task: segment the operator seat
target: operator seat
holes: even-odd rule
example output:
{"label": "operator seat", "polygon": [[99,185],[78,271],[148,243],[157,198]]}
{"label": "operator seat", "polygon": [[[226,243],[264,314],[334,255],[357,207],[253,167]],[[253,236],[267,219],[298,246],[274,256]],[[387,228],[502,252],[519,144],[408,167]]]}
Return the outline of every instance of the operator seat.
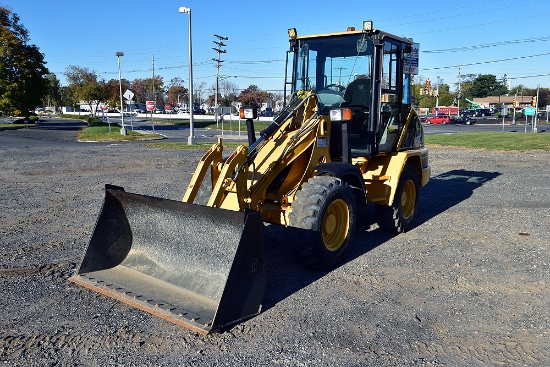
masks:
{"label": "operator seat", "polygon": [[350,141],[350,145],[352,150],[352,155],[370,155],[369,122],[369,113],[371,101],[371,79],[366,77],[360,76],[349,84],[344,93],[342,107],[346,107],[352,109],[352,120],[348,125]]}
{"label": "operator seat", "polygon": [[361,107],[369,110],[370,104],[370,100],[369,96],[371,91],[371,83],[369,78],[363,78],[359,77],[350,83],[346,89],[343,97],[344,101],[341,106],[350,107],[348,108]]}

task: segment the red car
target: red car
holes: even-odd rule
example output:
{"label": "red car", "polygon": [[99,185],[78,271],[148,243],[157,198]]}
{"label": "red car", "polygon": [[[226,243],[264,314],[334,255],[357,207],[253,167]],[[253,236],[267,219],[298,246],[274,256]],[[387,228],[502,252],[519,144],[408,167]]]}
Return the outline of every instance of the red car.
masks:
{"label": "red car", "polygon": [[437,116],[431,117],[426,118],[426,123],[431,124],[448,124],[450,123],[450,119],[449,115],[445,114],[438,114]]}

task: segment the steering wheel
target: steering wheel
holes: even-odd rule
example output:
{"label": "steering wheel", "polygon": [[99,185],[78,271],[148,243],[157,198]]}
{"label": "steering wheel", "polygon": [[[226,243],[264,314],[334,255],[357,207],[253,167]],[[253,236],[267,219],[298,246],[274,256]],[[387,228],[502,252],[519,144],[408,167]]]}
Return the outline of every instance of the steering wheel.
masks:
{"label": "steering wheel", "polygon": [[325,86],[324,90],[330,90],[335,91],[339,93],[343,93],[344,92],[346,88],[344,86],[337,84],[330,84],[326,86]]}

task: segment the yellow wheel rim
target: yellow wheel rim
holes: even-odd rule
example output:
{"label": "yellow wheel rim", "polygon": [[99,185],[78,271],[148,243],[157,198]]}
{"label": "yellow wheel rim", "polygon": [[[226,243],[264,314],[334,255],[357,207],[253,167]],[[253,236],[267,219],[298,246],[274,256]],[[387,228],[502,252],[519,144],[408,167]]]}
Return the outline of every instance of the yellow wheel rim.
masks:
{"label": "yellow wheel rim", "polygon": [[412,180],[408,180],[404,185],[401,197],[401,209],[402,215],[405,219],[409,219],[414,213],[416,200],[416,188],[414,183]]}
{"label": "yellow wheel rim", "polygon": [[337,199],[330,204],[323,217],[322,228],[322,235],[324,244],[329,251],[337,251],[343,244],[347,236],[349,228],[349,210],[345,201],[341,199]]}

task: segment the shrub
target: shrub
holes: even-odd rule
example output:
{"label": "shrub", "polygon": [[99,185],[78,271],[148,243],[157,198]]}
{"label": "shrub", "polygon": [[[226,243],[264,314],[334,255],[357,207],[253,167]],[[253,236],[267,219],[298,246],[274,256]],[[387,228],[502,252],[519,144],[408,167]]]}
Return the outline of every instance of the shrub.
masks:
{"label": "shrub", "polygon": [[89,115],[90,116],[87,116],[86,120],[88,124],[89,125],[99,122],[100,122],[100,120],[93,116]]}

